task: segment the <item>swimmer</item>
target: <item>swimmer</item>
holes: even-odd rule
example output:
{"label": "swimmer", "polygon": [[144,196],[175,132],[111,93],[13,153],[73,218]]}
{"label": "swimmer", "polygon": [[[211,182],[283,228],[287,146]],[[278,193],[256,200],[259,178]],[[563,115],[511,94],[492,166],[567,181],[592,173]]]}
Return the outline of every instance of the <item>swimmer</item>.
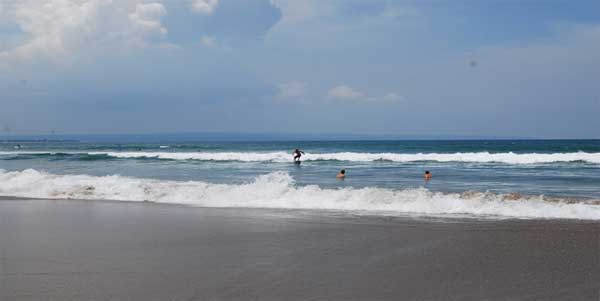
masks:
{"label": "swimmer", "polygon": [[426,181],[431,180],[432,176],[432,175],[429,171],[425,171],[424,178]]}
{"label": "swimmer", "polygon": [[345,169],[342,169],[336,176],[337,179],[345,179]]}
{"label": "swimmer", "polygon": [[298,149],[295,149],[293,153],[293,155],[294,161],[299,162],[301,157],[304,153],[304,152]]}

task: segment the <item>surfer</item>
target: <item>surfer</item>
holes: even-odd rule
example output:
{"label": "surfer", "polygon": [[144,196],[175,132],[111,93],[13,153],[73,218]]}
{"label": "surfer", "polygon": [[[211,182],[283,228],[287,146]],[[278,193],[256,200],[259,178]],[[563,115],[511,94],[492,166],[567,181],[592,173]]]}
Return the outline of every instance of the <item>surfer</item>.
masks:
{"label": "surfer", "polygon": [[425,171],[424,178],[426,181],[431,180],[432,176],[433,175],[429,172],[431,171]]}
{"label": "surfer", "polygon": [[345,169],[342,169],[336,176],[337,179],[345,179]]}
{"label": "surfer", "polygon": [[293,153],[293,157],[295,162],[300,162],[300,160],[301,156],[305,153],[304,152],[298,149],[295,149]]}

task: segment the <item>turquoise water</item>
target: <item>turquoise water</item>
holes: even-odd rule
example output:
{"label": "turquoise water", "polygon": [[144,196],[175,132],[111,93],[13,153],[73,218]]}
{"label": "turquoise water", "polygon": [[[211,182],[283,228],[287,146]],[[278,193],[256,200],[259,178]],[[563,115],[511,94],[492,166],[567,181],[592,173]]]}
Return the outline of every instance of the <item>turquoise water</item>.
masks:
{"label": "turquoise water", "polygon": [[[132,200],[224,207],[263,207],[367,211],[430,214],[457,214],[600,219],[600,140],[489,140],[483,141],[310,141],[276,142],[213,142],[113,143],[73,142],[65,143],[22,143],[18,149],[16,143],[0,143],[0,195],[33,197]],[[306,152],[301,165],[293,164],[291,153],[296,147]],[[341,168],[347,170],[347,178],[341,182],[334,177]],[[432,181],[424,181],[423,174],[426,169],[434,175]]]}

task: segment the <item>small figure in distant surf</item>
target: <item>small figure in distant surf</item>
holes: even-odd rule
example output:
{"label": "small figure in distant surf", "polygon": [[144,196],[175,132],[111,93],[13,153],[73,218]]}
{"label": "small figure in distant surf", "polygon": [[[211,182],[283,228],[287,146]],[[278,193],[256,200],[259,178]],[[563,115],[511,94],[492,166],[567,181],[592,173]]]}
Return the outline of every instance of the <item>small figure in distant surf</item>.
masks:
{"label": "small figure in distant surf", "polygon": [[425,171],[424,178],[427,182],[428,181],[432,179],[432,173],[431,175],[430,171]]}
{"label": "small figure in distant surf", "polygon": [[345,170],[346,169],[342,169],[336,176],[337,179],[341,179],[341,180],[345,179],[345,175],[346,177],[345,172],[346,174]]}
{"label": "small figure in distant surf", "polygon": [[298,149],[295,149],[293,153],[293,157],[295,162],[300,162],[300,160],[301,156],[305,153],[304,152]]}

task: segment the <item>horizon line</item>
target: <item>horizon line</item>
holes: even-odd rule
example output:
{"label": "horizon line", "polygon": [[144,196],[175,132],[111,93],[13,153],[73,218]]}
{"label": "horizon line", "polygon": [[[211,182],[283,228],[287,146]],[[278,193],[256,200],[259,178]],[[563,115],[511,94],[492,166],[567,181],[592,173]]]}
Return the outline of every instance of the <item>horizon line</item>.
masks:
{"label": "horizon line", "polygon": [[183,139],[211,141],[211,140],[226,141],[258,141],[263,138],[265,141],[308,140],[312,139],[321,140],[356,140],[360,141],[379,140],[600,140],[600,137],[571,137],[567,138],[563,137],[534,137],[512,136],[484,135],[443,135],[430,134],[414,135],[350,133],[283,133],[261,132],[166,132],[162,133],[102,133],[84,134],[80,133],[68,134],[6,134],[0,136],[0,141],[19,140],[35,140],[39,141],[46,140],[51,140],[55,141],[64,140],[86,140],[90,138],[95,138],[103,140],[114,138],[150,138]]}

